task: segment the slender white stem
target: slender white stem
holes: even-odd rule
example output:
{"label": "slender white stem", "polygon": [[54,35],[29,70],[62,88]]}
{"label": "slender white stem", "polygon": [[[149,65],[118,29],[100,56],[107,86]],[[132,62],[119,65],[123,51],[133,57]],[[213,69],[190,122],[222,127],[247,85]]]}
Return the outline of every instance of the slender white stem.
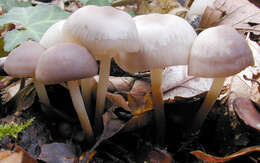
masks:
{"label": "slender white stem", "polygon": [[210,89],[207,94],[198,112],[197,112],[192,124],[192,129],[195,130],[196,130],[200,129],[203,123],[215,102],[220,93],[221,90],[224,84],[225,78],[215,78]]}
{"label": "slender white stem", "polygon": [[33,78],[34,85],[38,96],[39,97],[39,101],[47,105],[50,105],[50,101],[48,97],[46,89],[44,85],[45,84],[41,84],[43,83],[37,81]]}
{"label": "slender white stem", "polygon": [[162,80],[162,69],[155,69],[151,70],[151,83],[152,87],[153,103],[154,115],[156,127],[156,138],[158,143],[163,144],[164,140],[165,128],[165,118],[164,107],[163,96],[161,88]]}
{"label": "slender white stem", "polygon": [[77,81],[68,81],[68,86],[69,90],[72,100],[74,107],[76,111],[82,127],[85,132],[86,132],[88,139],[89,142],[92,143],[95,141],[92,128],[86,111],[85,108],[83,100],[81,95],[79,86]]}
{"label": "slender white stem", "polygon": [[97,91],[96,109],[95,116],[95,125],[98,136],[101,132],[103,128],[103,123],[102,116],[104,111],[106,95],[108,84],[110,72],[111,57],[109,56],[105,56],[100,58],[100,64],[99,79]]}
{"label": "slender white stem", "polygon": [[89,110],[91,107],[91,95],[93,90],[92,90],[96,83],[95,79],[94,79],[90,77],[90,78],[81,79],[81,87],[82,97],[84,101],[86,109]]}

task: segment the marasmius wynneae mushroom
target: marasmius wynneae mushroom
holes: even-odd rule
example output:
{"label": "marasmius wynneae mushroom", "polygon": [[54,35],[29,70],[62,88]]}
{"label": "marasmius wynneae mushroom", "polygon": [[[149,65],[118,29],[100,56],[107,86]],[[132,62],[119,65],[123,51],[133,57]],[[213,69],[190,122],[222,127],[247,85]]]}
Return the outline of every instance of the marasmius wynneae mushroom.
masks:
{"label": "marasmius wynneae mushroom", "polygon": [[39,44],[39,43],[32,41],[27,41],[23,43],[18,47],[11,51],[11,52],[6,60],[4,64],[4,71],[9,75],[14,77],[21,78],[32,77],[33,79],[34,85],[36,89],[37,94],[39,98],[39,101],[47,105],[51,105],[48,97],[47,92],[43,84],[42,83],[35,80],[35,72],[36,66],[40,57],[45,50],[46,49]]}
{"label": "marasmius wynneae mushroom", "polygon": [[52,84],[64,82],[67,82],[72,101],[80,121],[81,125],[83,129],[86,133],[88,137],[88,141],[93,143],[94,139],[94,135],[92,129],[82,98],[78,84],[78,80],[88,77],[93,76],[97,73],[98,69],[96,61],[92,55],[88,51],[86,48],[81,46],[74,43],[61,43],[53,46],[47,49],[40,58],[36,70],[35,75],[37,80],[42,82],[46,84]]}
{"label": "marasmius wynneae mushroom", "polygon": [[209,28],[200,33],[193,43],[189,57],[188,74],[192,76],[210,78],[214,78],[213,83],[202,104],[199,110],[196,115],[192,124],[192,128],[196,130],[200,128],[216,100],[223,86],[226,77],[234,75],[238,73],[247,67],[254,65],[254,60],[250,49],[246,41],[235,29],[230,26],[224,25],[215,27]]}
{"label": "marasmius wynneae mushroom", "polygon": [[125,12],[121,11],[110,6],[106,6],[98,7],[100,6],[89,5],[79,9],[70,16],[65,23],[63,27],[63,32],[65,33],[75,40],[80,41],[84,46],[88,48],[93,56],[100,61],[100,70],[99,74],[100,76],[98,84],[97,93],[96,109],[95,118],[95,123],[98,135],[100,134],[102,129],[102,115],[104,111],[105,101],[108,81],[110,70],[110,66],[111,58],[119,52],[135,52],[139,50],[138,36],[136,26],[131,16]]}
{"label": "marasmius wynneae mushroom", "polygon": [[136,16],[134,19],[137,27],[140,43],[140,49],[138,52],[130,53],[126,53],[122,52],[118,55],[115,58],[116,63],[125,71],[133,73],[138,72],[142,72],[150,70],[151,74],[151,79],[152,89],[154,108],[154,113],[157,132],[157,137],[158,141],[162,141],[164,133],[165,124],[164,105],[163,101],[161,88],[162,80],[162,74],[163,68],[174,65],[184,65],[188,63],[188,57],[191,46],[193,42],[197,35],[191,26],[187,21],[181,18],[174,15],[168,14],[150,14],[146,15]]}

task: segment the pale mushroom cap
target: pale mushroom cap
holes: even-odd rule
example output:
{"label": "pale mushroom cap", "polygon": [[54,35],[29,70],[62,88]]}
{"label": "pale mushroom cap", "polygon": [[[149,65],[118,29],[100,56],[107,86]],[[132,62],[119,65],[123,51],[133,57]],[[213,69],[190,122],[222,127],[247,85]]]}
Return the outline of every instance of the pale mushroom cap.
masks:
{"label": "pale mushroom cap", "polygon": [[96,58],[99,55],[113,55],[119,51],[130,52],[134,52],[139,49],[138,36],[135,24],[131,16],[124,12],[116,9],[110,6],[104,6],[102,7],[90,5],[79,9],[70,16],[65,23],[63,27],[63,32],[70,35],[73,39],[78,40],[84,44]]}
{"label": "pale mushroom cap", "polygon": [[23,43],[18,47],[11,51],[11,52],[6,60],[4,64],[4,68],[5,72],[11,76],[21,78],[30,77],[34,76],[34,71],[35,73],[36,66],[41,55],[45,50],[41,45],[36,42],[32,41],[27,41]]}
{"label": "pale mushroom cap", "polygon": [[49,29],[45,32],[40,41],[40,44],[46,48],[48,48],[56,44],[64,42],[77,42],[72,39],[73,38],[67,37],[68,36],[64,33],[62,33],[62,29],[63,25],[64,24],[66,20],[61,20],[59,21],[48,28]]}
{"label": "pale mushroom cap", "polygon": [[150,14],[146,15],[136,16],[134,19],[136,23],[137,29],[139,34],[140,46],[140,51],[135,53],[120,53],[120,55],[115,56],[116,63],[124,70],[128,72],[141,72],[157,68],[163,68],[174,65],[184,65],[188,63],[188,59],[189,51],[191,47],[192,43],[197,36],[193,28],[183,19],[174,15],[168,14]]}
{"label": "pale mushroom cap", "polygon": [[254,60],[250,49],[247,43],[243,37],[233,28],[225,25],[221,25],[213,28],[209,28],[200,33],[198,37],[195,40],[192,46],[191,53],[189,59],[189,63],[188,74],[193,76],[214,78],[221,77],[225,77],[233,75],[241,71],[245,68],[251,65],[254,65]]}
{"label": "pale mushroom cap", "polygon": [[97,73],[98,69],[96,61],[93,56],[89,53],[87,49],[79,45],[72,43],[60,43],[46,50],[41,57],[37,66],[35,74],[37,80],[46,84],[50,84],[68,81],[73,80],[78,80],[84,78],[93,76]]}

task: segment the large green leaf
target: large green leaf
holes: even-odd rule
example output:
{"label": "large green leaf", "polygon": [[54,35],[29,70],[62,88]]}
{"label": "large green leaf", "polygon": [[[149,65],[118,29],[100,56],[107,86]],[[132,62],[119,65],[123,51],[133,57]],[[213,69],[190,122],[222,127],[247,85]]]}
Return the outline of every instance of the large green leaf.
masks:
{"label": "large green leaf", "polygon": [[13,30],[8,32],[5,36],[5,40],[4,50],[6,51],[10,51],[18,45],[25,41],[29,39],[32,39],[36,41],[39,41],[46,30],[53,24],[62,19],[66,19],[69,15],[70,14],[62,10],[56,6],[48,5],[50,6],[40,5],[39,5],[35,7],[27,7],[25,8],[21,7],[17,7],[13,8],[7,13],[1,16],[0,17],[0,26],[4,26],[3,25],[12,23],[13,24],[18,24],[23,28]]}
{"label": "large green leaf", "polygon": [[79,1],[85,5],[91,5],[106,6],[110,6],[112,4],[112,0],[81,0]]}
{"label": "large green leaf", "polygon": [[27,7],[31,6],[31,3],[29,2],[20,2],[17,0],[0,0],[0,5],[4,10],[5,11],[9,11],[11,8],[16,7]]}

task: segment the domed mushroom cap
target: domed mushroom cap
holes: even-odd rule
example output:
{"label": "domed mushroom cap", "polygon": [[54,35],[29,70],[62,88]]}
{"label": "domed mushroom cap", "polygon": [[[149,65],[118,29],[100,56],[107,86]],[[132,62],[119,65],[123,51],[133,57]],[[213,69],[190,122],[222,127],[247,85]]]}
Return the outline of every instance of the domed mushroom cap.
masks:
{"label": "domed mushroom cap", "polygon": [[115,57],[117,64],[124,70],[130,72],[140,72],[145,71],[156,68],[162,68],[174,65],[182,65],[187,64],[188,60],[189,51],[193,42],[197,35],[191,25],[187,23],[187,21],[177,16],[169,14],[150,14],[146,15],[136,16],[134,19],[136,23],[137,29],[139,34],[140,46],[140,51],[133,53],[121,53]]}
{"label": "domed mushroom cap", "polygon": [[65,33],[63,34],[62,30],[63,24],[64,24],[66,20],[61,20],[59,21],[48,28],[49,29],[45,32],[40,41],[40,44],[46,48],[48,48],[56,44],[64,42],[76,42],[76,41],[66,35]]}
{"label": "domed mushroom cap", "polygon": [[209,28],[200,33],[198,37],[195,40],[192,46],[190,55],[189,60],[188,74],[193,76],[214,78],[221,77],[225,77],[233,75],[240,72],[246,67],[254,65],[254,60],[249,47],[247,43],[243,37],[233,28],[229,26],[225,25],[221,25],[213,28]]}
{"label": "domed mushroom cap", "polygon": [[40,57],[45,50],[41,45],[36,42],[32,41],[27,41],[23,43],[18,47],[11,51],[11,52],[6,60],[4,64],[4,68],[5,72],[11,76],[17,77],[19,78],[30,77],[34,76],[36,66]]}
{"label": "domed mushroom cap", "polygon": [[93,55],[109,55],[118,51],[131,52],[137,51],[139,48],[138,40],[138,36],[135,24],[131,16],[124,12],[116,9],[110,6],[104,6],[102,7],[90,5],[79,9],[70,16],[65,23],[63,27],[63,32],[70,35],[70,37],[80,41],[88,48]]}
{"label": "domed mushroom cap", "polygon": [[41,57],[37,66],[35,74],[37,80],[44,83],[49,84],[57,83],[67,81],[73,80],[77,80],[88,77],[96,75],[98,70],[96,61],[93,56],[89,53],[87,49],[81,46],[74,43],[62,43],[54,46],[46,50]]}

